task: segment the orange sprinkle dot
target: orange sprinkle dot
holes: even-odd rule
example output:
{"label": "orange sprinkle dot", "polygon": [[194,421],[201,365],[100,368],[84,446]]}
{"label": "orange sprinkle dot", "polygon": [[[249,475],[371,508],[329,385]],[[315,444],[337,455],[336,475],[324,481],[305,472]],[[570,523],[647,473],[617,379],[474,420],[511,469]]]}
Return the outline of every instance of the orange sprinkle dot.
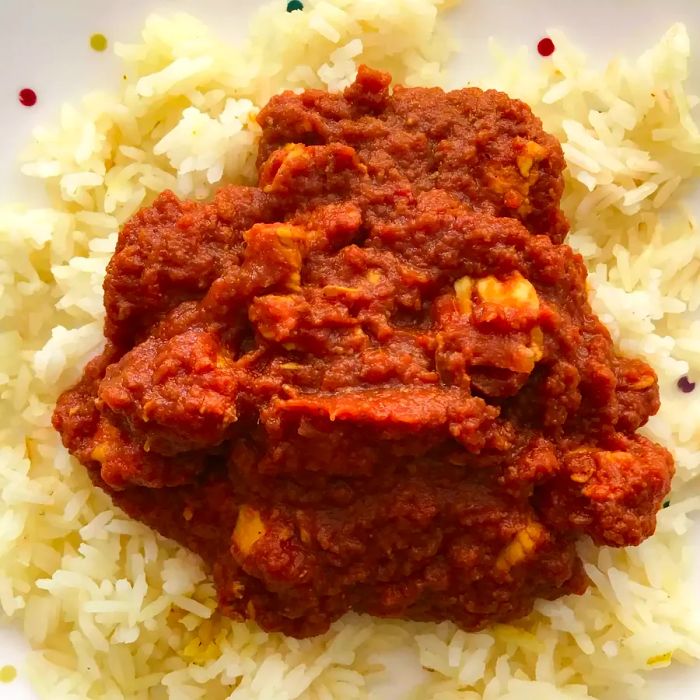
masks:
{"label": "orange sprinkle dot", "polygon": [[90,47],[97,52],[101,52],[105,51],[108,45],[108,41],[105,35],[98,33],[94,33],[90,38]]}

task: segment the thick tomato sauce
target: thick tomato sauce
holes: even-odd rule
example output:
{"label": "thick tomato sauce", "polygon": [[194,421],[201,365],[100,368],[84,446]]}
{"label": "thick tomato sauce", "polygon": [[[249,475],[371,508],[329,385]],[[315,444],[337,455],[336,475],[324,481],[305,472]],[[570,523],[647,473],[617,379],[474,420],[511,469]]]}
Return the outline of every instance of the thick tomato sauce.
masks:
{"label": "thick tomato sauce", "polygon": [[568,226],[559,209],[564,162],[559,146],[525,105],[493,91],[389,88],[389,76],[362,68],[355,84],[337,96],[318,91],[276,96],[259,116],[262,132],[258,187],[224,186],[209,204],[183,202],[167,191],[123,227],[105,282],[107,348],[87,368],[80,384],[61,395],[53,420],[65,443],[121,508],[202,555],[213,571],[223,613],[299,636],[318,634],[349,609],[418,620],[453,620],[468,630],[525,615],[536,599],[584,591],[587,582],[575,550],[576,539],[589,534],[598,544],[633,545],[651,534],[674,469],[669,453],[634,432],[659,408],[656,375],[643,361],[619,356],[587,301],[586,272],[580,257],[562,242]]}

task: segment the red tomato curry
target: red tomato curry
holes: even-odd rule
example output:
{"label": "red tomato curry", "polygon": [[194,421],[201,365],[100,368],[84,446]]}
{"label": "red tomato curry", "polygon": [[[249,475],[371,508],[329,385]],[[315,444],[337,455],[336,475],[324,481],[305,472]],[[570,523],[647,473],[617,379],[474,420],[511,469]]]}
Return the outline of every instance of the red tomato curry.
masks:
{"label": "red tomato curry", "polygon": [[389,88],[390,76],[364,68],[343,95],[314,90],[278,95],[260,112],[259,185],[223,187],[210,203],[184,202],[168,191],[124,225],[105,280],[106,350],[89,364],[80,383],[60,396],[53,420],[65,444],[121,509],[200,554],[213,571],[223,614],[296,636],[317,635],[350,609],[382,616],[420,620],[452,620],[467,630],[526,615],[536,599],[582,592],[588,584],[574,545],[584,535],[603,545],[635,545],[653,533],[657,511],[668,489],[674,465],[668,451],[635,433],[659,407],[657,379],[647,363],[616,354],[608,333],[589,307],[583,260],[563,242],[568,224],[559,207],[564,162],[559,144],[523,104],[495,91]]}

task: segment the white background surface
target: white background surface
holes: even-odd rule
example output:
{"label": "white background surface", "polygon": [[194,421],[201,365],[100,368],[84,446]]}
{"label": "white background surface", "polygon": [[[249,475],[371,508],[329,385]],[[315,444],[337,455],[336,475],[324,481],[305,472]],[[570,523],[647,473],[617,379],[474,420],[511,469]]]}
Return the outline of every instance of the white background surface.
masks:
{"label": "white background surface", "polygon": [[[96,32],[104,33],[110,41],[134,41],[147,14],[154,10],[169,13],[184,9],[210,23],[222,38],[234,41],[244,36],[248,17],[263,0],[0,0],[0,200],[36,198],[36,193],[17,175],[16,154],[29,139],[32,125],[53,120],[62,101],[75,100],[88,89],[116,85],[120,76],[117,63],[108,52],[100,55],[89,48],[89,37]],[[651,45],[673,21],[686,21],[694,48],[691,85],[700,93],[700,0],[463,0],[463,5],[450,14],[451,27],[463,46],[451,78],[457,85],[485,72],[488,36],[495,36],[506,46],[530,45],[535,53],[536,42],[552,27],[564,29],[572,39],[602,62],[616,52],[636,53]],[[651,700],[695,700],[700,698],[700,668],[674,668],[656,673]],[[26,648],[18,633],[0,629],[0,666],[10,663],[20,667]],[[25,678],[5,686],[0,684],[0,700],[29,700],[33,697]],[[30,86],[38,92],[39,102],[33,109],[23,108],[16,99],[17,91]],[[398,697],[398,684],[386,689],[387,700]],[[415,669],[404,667],[400,677],[415,676]],[[698,552],[700,560],[700,536],[696,537]],[[287,0],[277,0],[283,9]]]}

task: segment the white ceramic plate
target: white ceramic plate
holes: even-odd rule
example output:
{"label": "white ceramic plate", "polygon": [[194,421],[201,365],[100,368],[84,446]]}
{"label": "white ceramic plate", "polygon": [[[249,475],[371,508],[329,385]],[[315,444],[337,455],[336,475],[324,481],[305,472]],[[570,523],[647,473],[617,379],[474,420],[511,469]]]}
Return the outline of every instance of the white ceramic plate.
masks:
{"label": "white ceramic plate", "polygon": [[[89,89],[115,85],[119,77],[116,60],[107,52],[98,54],[89,47],[89,36],[99,31],[111,40],[134,41],[147,14],[152,11],[167,12],[188,11],[212,25],[221,37],[235,42],[245,34],[247,19],[264,0],[120,0],[116,2],[97,2],[93,0],[0,0],[0,198],[4,201],[20,198],[31,201],[39,198],[38,192],[19,176],[15,156],[29,138],[33,125],[54,120],[59,106],[63,101],[74,101]],[[691,83],[700,93],[700,0],[465,0],[451,15],[452,29],[463,47],[451,76],[456,85],[483,74],[488,64],[487,40],[492,35],[511,48],[525,44],[534,47],[550,27],[560,28],[601,62],[618,52],[635,54],[649,46],[675,21],[685,21],[695,48]],[[673,667],[654,674],[651,700],[693,700],[700,697],[700,667],[690,669]],[[13,664],[20,667],[27,648],[19,632],[0,630],[0,665]],[[1,700],[34,700],[27,678],[0,687]],[[398,682],[387,685],[381,695],[389,700],[400,697],[401,680],[416,676],[405,659],[396,659]],[[29,109],[20,105],[16,95],[25,86],[37,91],[38,103]],[[700,531],[696,531],[697,553],[700,561]]]}

